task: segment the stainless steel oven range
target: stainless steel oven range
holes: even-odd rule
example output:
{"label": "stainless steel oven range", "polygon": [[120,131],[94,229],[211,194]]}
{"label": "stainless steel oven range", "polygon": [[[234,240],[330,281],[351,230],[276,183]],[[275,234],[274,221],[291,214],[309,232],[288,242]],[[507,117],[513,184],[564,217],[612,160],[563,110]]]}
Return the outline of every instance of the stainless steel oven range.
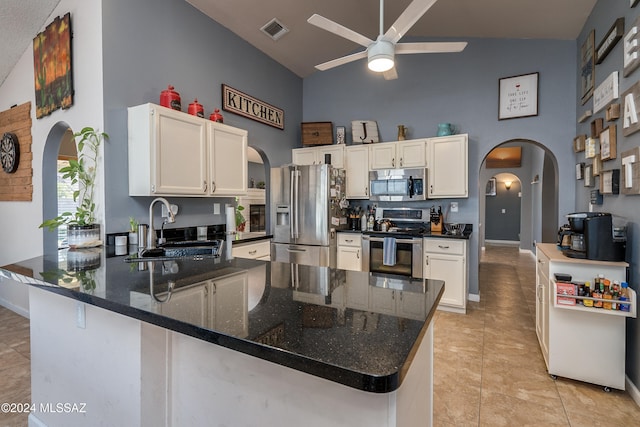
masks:
{"label": "stainless steel oven range", "polygon": [[[423,278],[423,236],[427,229],[429,214],[429,210],[402,208],[384,209],[378,208],[376,212],[377,220],[390,224],[386,231],[370,231],[364,232],[362,237],[363,245],[363,271],[402,275],[408,277]],[[395,252],[392,257],[388,258],[389,251]],[[385,245],[391,245],[388,249]]]}

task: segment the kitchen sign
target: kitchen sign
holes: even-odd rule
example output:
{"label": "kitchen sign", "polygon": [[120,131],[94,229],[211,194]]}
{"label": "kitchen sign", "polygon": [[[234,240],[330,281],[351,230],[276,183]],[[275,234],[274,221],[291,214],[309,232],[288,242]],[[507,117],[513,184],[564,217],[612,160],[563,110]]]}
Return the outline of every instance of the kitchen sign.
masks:
{"label": "kitchen sign", "polygon": [[278,108],[235,89],[223,84],[222,86],[223,110],[231,112],[282,130],[284,129],[284,111]]}
{"label": "kitchen sign", "polygon": [[623,121],[622,125],[623,127],[623,135],[626,137],[640,130],[640,118],[638,114],[638,109],[640,106],[640,82],[637,82],[623,93],[623,111],[622,115]]}

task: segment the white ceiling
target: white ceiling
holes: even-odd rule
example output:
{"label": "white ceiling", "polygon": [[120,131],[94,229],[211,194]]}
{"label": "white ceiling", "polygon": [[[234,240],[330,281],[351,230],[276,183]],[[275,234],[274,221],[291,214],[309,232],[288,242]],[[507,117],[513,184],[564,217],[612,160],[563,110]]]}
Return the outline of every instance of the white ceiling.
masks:
{"label": "white ceiling", "polygon": [[[306,77],[315,71],[314,65],[362,49],[358,45],[317,28],[305,21],[315,12],[373,39],[378,34],[380,0],[185,0],[299,76]],[[513,38],[576,39],[597,0],[439,0],[415,25],[407,35],[412,38],[451,37],[462,40],[466,38]],[[48,18],[60,0],[0,0],[0,28],[2,32],[0,39],[0,85],[36,36],[47,23]],[[273,18],[277,19],[291,31],[275,43],[259,29]],[[385,4],[385,29],[399,16],[411,0],[388,0]]]}

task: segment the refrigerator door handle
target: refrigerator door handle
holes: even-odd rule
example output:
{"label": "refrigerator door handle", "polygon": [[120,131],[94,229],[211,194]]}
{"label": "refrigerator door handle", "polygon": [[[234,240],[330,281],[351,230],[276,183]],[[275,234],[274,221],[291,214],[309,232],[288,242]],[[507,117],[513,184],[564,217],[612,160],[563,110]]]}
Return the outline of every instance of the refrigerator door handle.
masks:
{"label": "refrigerator door handle", "polygon": [[293,239],[295,238],[294,233],[295,211],[294,202],[294,189],[295,185],[294,179],[295,173],[295,169],[290,170],[290,190],[289,209],[289,213],[290,219],[289,217],[290,238]]}
{"label": "refrigerator door handle", "polygon": [[300,173],[296,168],[294,171],[295,182],[294,189],[294,201],[291,202],[294,207],[293,219],[294,221],[294,237],[295,239],[299,238],[299,179]]}

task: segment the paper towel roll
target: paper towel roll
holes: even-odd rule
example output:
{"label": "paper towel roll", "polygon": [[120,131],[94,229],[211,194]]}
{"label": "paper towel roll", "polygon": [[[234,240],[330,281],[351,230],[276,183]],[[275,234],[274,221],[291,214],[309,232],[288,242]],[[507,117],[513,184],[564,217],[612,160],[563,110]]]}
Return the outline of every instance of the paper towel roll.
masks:
{"label": "paper towel roll", "polygon": [[235,234],[236,232],[235,215],[235,207],[231,205],[227,205],[225,208],[226,222],[226,233],[229,234]]}

